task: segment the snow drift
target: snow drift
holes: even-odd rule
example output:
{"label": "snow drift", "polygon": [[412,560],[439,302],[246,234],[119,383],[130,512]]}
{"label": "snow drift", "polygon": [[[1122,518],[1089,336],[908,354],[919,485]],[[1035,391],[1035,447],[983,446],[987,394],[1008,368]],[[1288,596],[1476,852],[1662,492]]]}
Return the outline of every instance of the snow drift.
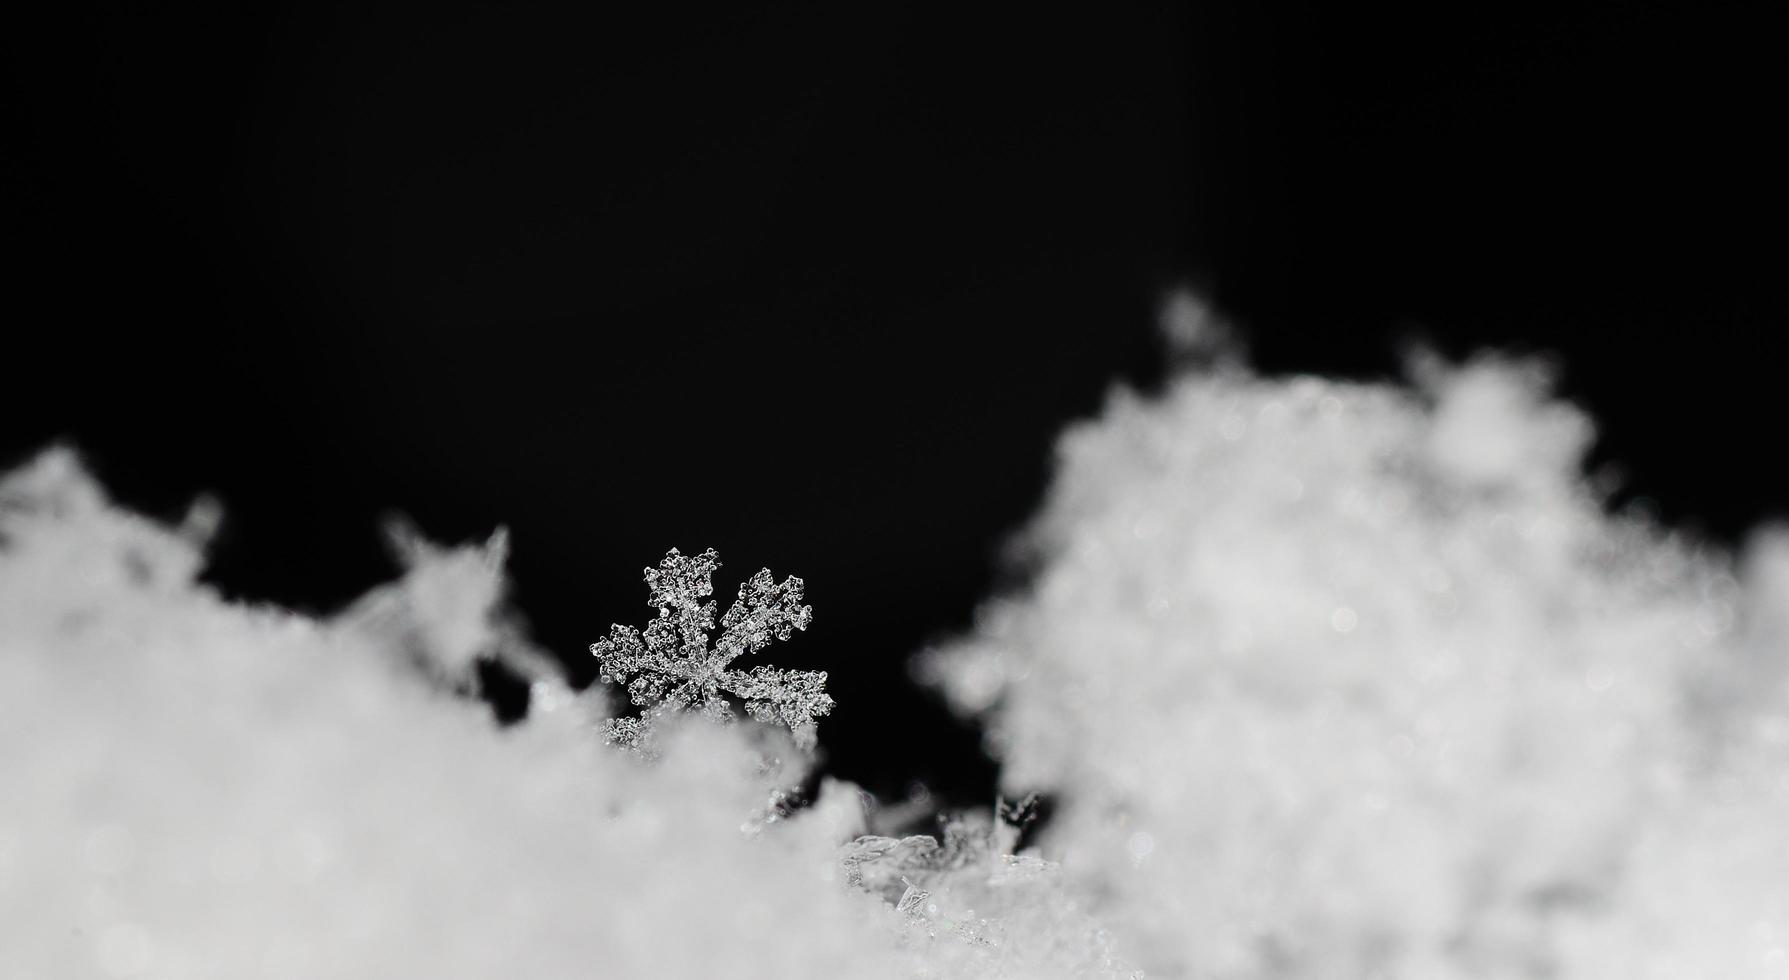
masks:
{"label": "snow drift", "polygon": [[[903,863],[865,829],[860,792],[827,780],[816,803],[788,819],[773,802],[802,775],[803,755],[764,727],[669,726],[656,765],[603,743],[606,699],[539,680],[527,723],[499,731],[482,703],[452,694],[483,655],[536,671],[543,661],[502,610],[502,534],[483,545],[444,549],[399,533],[409,572],[329,620],[226,602],[195,582],[211,510],[172,530],[111,507],[71,453],[53,450],[0,482],[0,898],[0,975],[9,979],[108,977],[454,978],[533,977],[1130,977],[1047,865],[1001,852],[989,821],[962,821],[950,845]],[[885,903],[864,880],[866,868],[921,883]]]}
{"label": "snow drift", "polygon": [[[1310,978],[1737,978],[1789,975],[1789,701],[1782,670],[1789,629],[1789,534],[1761,532],[1740,559],[1608,509],[1579,469],[1591,423],[1548,396],[1544,371],[1495,357],[1456,367],[1418,359],[1410,386],[1257,377],[1183,304],[1170,332],[1194,357],[1159,397],[1117,390],[1102,415],[1067,432],[1047,504],[1014,549],[1029,584],[987,603],[973,632],[918,658],[919,673],[985,726],[1011,792],[1044,791],[1054,803],[1035,850],[1014,855],[1015,829],[983,815],[954,816],[940,839],[873,837],[860,792],[828,781],[813,806],[790,812],[773,804],[804,770],[797,747],[763,727],[689,722],[669,728],[656,763],[603,744],[606,696],[568,691],[504,610],[503,539],[449,549],[400,533],[406,575],[330,619],[228,602],[195,582],[214,510],[167,528],[112,507],[69,451],[52,450],[0,483],[0,977],[1061,977]],[[463,690],[479,658],[497,658],[536,679],[529,720],[503,730]]]}
{"label": "snow drift", "polygon": [[1059,802],[1040,843],[1150,976],[1214,978],[1743,977],[1789,972],[1789,701],[1781,681],[1789,552],[1781,535],[1760,535],[1742,573],[1725,554],[1607,509],[1579,468],[1592,428],[1582,413],[1551,400],[1539,366],[1487,357],[1458,368],[1417,357],[1414,387],[1258,377],[1218,348],[1153,398],[1116,390],[1101,417],[1067,432],[1047,504],[1015,548],[1034,573],[1027,589],[987,603],[972,634],[924,655],[918,668],[963,711],[983,718],[1010,790],[1044,790]]}

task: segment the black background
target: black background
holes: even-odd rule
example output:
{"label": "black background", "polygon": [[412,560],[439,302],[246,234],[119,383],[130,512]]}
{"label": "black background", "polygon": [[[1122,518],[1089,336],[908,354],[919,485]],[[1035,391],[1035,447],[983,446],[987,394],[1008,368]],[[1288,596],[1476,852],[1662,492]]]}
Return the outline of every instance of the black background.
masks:
{"label": "black background", "polygon": [[1761,4],[1200,4],[991,12],[906,4],[738,5],[723,13],[602,11],[597,3],[437,3],[416,7],[310,3],[233,12],[165,4],[112,4],[8,18],[4,223],[9,244],[0,456],[13,463],[57,437],[76,444],[122,500],[169,517],[206,489],[229,508],[210,578],[230,594],[327,612],[393,572],[375,531],[380,514],[402,510],[438,539],[462,540],[511,525],[517,602],[581,684],[595,674],[584,648],[613,622],[646,618],[639,570],[672,546],[721,550],[721,592],[762,564],[807,578],[817,622],[773,661],[830,670],[840,708],[821,728],[833,771],[889,795],[920,779],[948,799],[983,804],[993,793],[976,734],[907,682],[905,656],[962,625],[998,578],[997,546],[1037,505],[1059,427],[1094,411],[1112,382],[1157,385],[1163,368],[1151,321],[1165,285],[1194,282],[1240,323],[1262,368],[1371,377],[1395,374],[1401,344],[1420,337],[1457,356],[1486,344],[1559,354],[1565,389],[1602,423],[1599,453],[1670,521],[1727,541],[1789,501],[1779,457],[1783,376],[1783,35]]}

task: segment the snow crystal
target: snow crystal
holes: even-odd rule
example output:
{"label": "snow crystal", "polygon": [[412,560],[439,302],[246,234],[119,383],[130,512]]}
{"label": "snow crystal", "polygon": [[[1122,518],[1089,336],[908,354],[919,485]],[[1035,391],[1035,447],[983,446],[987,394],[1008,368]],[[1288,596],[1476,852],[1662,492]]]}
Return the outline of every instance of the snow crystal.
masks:
{"label": "snow crystal", "polygon": [[737,599],[721,619],[722,634],[709,649],[709,635],[715,626],[711,576],[721,566],[713,548],[689,558],[672,548],[657,568],[644,569],[652,603],[660,615],[641,632],[616,623],[608,637],[589,648],[600,661],[604,682],[626,685],[632,704],[648,709],[640,718],[616,718],[608,724],[610,742],[647,750],[657,721],[695,706],[710,720],[727,721],[733,712],[725,693],[744,699],[747,713],[757,721],[787,725],[800,749],[814,748],[816,719],[829,713],[835,703],[824,691],[826,672],[785,670],[760,665],[749,672],[727,669],[731,661],[809,627],[813,608],[802,604],[804,582],[791,576],[778,585],[769,569],[762,569],[739,587]]}

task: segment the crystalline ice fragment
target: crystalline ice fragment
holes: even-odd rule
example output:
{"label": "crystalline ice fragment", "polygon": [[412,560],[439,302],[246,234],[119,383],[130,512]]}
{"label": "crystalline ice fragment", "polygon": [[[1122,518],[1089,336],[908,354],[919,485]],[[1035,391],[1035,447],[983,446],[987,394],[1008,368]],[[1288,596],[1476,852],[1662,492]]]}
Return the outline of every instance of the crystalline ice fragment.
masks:
{"label": "crystalline ice fragment", "polygon": [[653,717],[694,707],[711,720],[724,723],[734,715],[727,694],[744,700],[746,713],[757,721],[788,726],[799,748],[810,749],[816,744],[815,720],[829,713],[834,703],[825,692],[826,673],[759,666],[748,672],[729,668],[731,661],[808,628],[813,608],[803,604],[804,581],[794,576],[777,583],[769,569],[761,569],[739,587],[737,599],[720,619],[722,634],[709,645],[716,619],[711,576],[720,564],[713,548],[693,557],[671,549],[657,567],[644,570],[652,604],[660,614],[641,631],[616,624],[607,638],[591,646],[591,653],[600,660],[604,682],[627,683],[630,703],[648,710],[633,726],[611,727],[611,741],[637,746],[649,734]]}

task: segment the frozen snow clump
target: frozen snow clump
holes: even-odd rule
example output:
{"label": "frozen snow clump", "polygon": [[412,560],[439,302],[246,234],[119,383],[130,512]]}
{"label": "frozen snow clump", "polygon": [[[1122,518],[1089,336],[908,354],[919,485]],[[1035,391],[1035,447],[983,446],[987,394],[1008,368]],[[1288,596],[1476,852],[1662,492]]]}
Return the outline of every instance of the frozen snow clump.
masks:
{"label": "frozen snow clump", "polygon": [[[956,866],[914,872],[936,896],[921,909],[901,908],[848,876],[865,818],[858,790],[828,779],[813,806],[761,819],[805,758],[771,728],[663,723],[654,764],[603,745],[601,721],[611,709],[599,693],[578,695],[555,680],[502,606],[504,538],[453,550],[396,532],[406,575],[328,620],[228,602],[195,581],[216,508],[206,504],[174,530],[114,508],[71,453],[56,449],[0,480],[0,887],[0,978],[543,978],[1131,977],[1058,876],[989,846]],[[536,677],[528,721],[500,731],[478,701],[460,696],[476,659],[492,656]]]}
{"label": "frozen snow clump", "polygon": [[1761,536],[1743,571],[1726,555],[1628,516],[1611,516],[1578,467],[1592,431],[1584,415],[1547,397],[1545,372],[1528,363],[1488,358],[1456,367],[1418,358],[1416,387],[1258,376],[1231,358],[1197,358],[1156,397],[1116,390],[1100,418],[1074,427],[1060,441],[1057,474],[1043,509],[1016,545],[1034,572],[1026,588],[986,603],[971,634],[923,655],[916,665],[961,711],[984,718],[1009,791],[1046,790],[1058,803],[1039,845],[1152,978],[1733,978],[1789,975],[1789,701],[1782,680],[1789,602],[1789,550],[1782,535]]}

